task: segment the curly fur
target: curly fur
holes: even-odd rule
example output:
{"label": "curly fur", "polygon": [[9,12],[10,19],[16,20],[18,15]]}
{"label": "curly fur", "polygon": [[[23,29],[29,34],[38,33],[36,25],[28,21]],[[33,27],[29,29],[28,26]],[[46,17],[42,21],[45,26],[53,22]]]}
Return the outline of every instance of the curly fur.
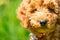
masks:
{"label": "curly fur", "polygon": [[[35,38],[37,38],[37,40],[60,40],[60,0],[23,0],[20,6],[18,7],[18,9],[17,9],[17,16],[18,18],[21,22],[23,28],[27,28],[28,30],[30,30],[31,33],[34,35],[30,36],[30,40],[35,40]],[[41,24],[38,22],[41,21],[43,19],[47,21],[46,27],[45,28],[42,28]],[[43,34],[44,35],[44,38],[41,38]],[[32,39],[32,38],[34,38]],[[33,37],[32,36],[33,36]],[[31,37],[32,37],[32,38]]]}

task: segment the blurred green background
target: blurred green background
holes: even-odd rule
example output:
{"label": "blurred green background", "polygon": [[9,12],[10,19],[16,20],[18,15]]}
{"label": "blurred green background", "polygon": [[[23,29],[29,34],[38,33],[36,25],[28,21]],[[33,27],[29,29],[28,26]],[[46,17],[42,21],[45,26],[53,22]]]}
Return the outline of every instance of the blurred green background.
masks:
{"label": "blurred green background", "polygon": [[20,4],[22,0],[0,0],[0,40],[29,40],[29,32],[25,29],[22,28],[20,24],[20,22],[17,18],[16,11],[17,8]]}

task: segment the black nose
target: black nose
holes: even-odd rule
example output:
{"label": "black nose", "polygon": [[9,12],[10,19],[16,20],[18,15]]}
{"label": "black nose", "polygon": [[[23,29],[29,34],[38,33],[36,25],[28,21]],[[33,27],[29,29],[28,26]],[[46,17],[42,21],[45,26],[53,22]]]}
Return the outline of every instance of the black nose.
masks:
{"label": "black nose", "polygon": [[46,20],[40,20],[40,24],[43,26],[45,26],[47,22]]}

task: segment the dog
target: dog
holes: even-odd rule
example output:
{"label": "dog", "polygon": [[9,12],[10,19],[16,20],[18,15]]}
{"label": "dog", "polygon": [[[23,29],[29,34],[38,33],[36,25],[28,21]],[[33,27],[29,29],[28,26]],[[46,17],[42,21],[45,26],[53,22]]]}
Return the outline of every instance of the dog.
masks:
{"label": "dog", "polygon": [[22,27],[29,30],[31,32],[30,35],[30,40],[60,40],[60,0],[22,0],[22,2],[18,8],[17,9],[17,16],[18,18],[21,22]]}

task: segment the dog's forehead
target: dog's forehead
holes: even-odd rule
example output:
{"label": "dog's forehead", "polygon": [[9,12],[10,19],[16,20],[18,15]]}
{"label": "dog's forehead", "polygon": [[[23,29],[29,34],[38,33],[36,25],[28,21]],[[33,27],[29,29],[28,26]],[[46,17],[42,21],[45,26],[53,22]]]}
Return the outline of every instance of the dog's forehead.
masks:
{"label": "dog's forehead", "polygon": [[[25,7],[27,10],[31,10],[35,8],[39,10],[40,10],[41,6],[43,9],[44,7],[48,8],[49,7],[54,9],[54,10],[58,8],[58,2],[57,4],[56,0],[29,0],[31,1],[27,4],[29,5],[25,4],[26,7]],[[26,0],[26,1],[27,1],[28,0]],[[28,6],[26,6],[26,5],[27,5]]]}

